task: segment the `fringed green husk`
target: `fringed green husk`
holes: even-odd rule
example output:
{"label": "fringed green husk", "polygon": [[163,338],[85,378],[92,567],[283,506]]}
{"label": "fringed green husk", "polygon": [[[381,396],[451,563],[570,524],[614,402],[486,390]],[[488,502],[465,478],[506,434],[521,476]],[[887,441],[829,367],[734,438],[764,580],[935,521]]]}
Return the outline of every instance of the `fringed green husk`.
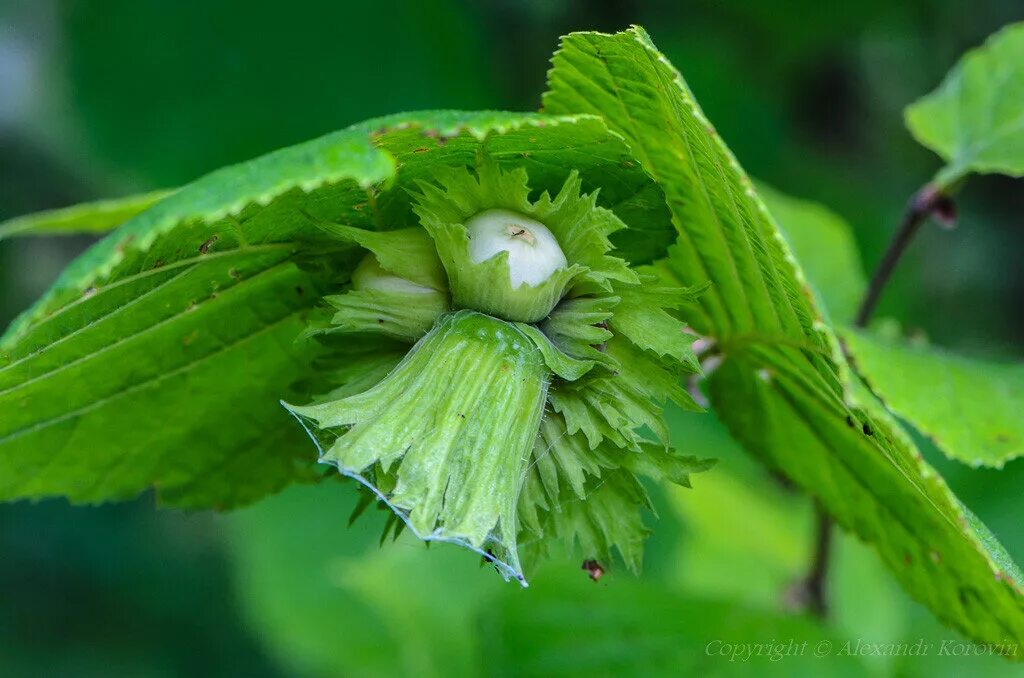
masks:
{"label": "fringed green husk", "polygon": [[[651,506],[638,474],[689,486],[689,474],[709,469],[711,462],[670,452],[662,410],[669,399],[686,409],[699,409],[681,382],[700,367],[690,347],[694,338],[671,311],[692,302],[701,291],[661,286],[654,268],[635,270],[611,254],[609,234],[626,227],[612,212],[596,205],[596,194],[584,195],[575,172],[553,199],[546,193],[532,202],[525,171],[502,172],[484,158],[475,168],[438,168],[434,183],[420,182],[414,210],[425,229],[368,233],[344,226],[323,225],[325,231],[368,249],[381,273],[394,276],[386,289],[354,289],[326,298],[335,314],[309,331],[357,348],[346,349],[363,368],[335,367],[325,375],[332,380],[330,392],[307,407],[289,406],[320,446],[322,460],[357,480],[398,515],[396,530],[407,524],[421,539],[454,541],[480,553],[504,574],[526,584],[521,562],[529,568],[563,545],[587,559],[599,559],[606,567],[615,552],[630,569],[639,570],[646,530],[641,515]],[[482,211],[498,208],[514,211],[542,223],[556,237],[568,263],[540,285],[511,288],[506,252],[478,264],[469,260],[466,221]],[[373,336],[415,344],[396,366],[395,346]]]}
{"label": "fringed green husk", "polygon": [[332,464],[348,476],[387,477],[393,486],[381,493],[421,537],[463,542],[476,549],[491,548],[518,577],[522,577],[516,546],[516,511],[519,494],[543,411],[550,376],[539,350],[515,326],[479,313],[462,311],[445,315],[394,370],[376,386],[360,394],[303,407],[288,406],[289,411],[319,427],[339,434],[330,446],[322,450],[321,461]]}

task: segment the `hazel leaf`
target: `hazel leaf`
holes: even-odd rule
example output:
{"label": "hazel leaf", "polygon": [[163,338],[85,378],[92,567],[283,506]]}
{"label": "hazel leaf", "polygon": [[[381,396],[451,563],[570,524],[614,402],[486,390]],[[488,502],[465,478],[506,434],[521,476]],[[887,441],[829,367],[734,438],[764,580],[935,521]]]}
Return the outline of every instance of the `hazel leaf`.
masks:
{"label": "hazel leaf", "polygon": [[679,310],[680,317],[701,335],[714,342],[723,359],[709,381],[715,411],[747,449],[820,500],[837,522],[872,544],[906,590],[946,623],[981,643],[1024,642],[1024,592],[1003,559],[1006,553],[974,525],[958,500],[892,417],[857,391],[834,333],[817,308],[803,275],[749,179],[699,107],[688,86],[641,28],[617,34],[577,33],[566,36],[554,58],[543,109],[551,113],[599,114],[628,143],[643,167],[661,185],[681,236],[661,269],[686,287],[711,283],[708,292]]}
{"label": "hazel leaf", "polygon": [[1024,365],[971,359],[933,348],[910,346],[907,342],[889,341],[865,331],[848,330],[841,335],[850,351],[858,372],[889,409],[932,439],[940,450],[951,458],[973,466],[999,467],[1024,453]]}
{"label": "hazel leaf", "polygon": [[951,185],[969,173],[999,173],[1017,177],[1024,176],[1024,22],[1005,27],[990,37],[983,46],[970,51],[954,66],[938,89],[909,106],[905,112],[906,125],[920,143],[939,154],[947,163],[935,179],[939,187]]}
{"label": "hazel leaf", "polygon": [[104,233],[117,227],[149,208],[172,193],[172,190],[162,190],[121,198],[98,201],[45,211],[6,220],[0,223],[0,240],[18,236],[61,235],[88,233]]}

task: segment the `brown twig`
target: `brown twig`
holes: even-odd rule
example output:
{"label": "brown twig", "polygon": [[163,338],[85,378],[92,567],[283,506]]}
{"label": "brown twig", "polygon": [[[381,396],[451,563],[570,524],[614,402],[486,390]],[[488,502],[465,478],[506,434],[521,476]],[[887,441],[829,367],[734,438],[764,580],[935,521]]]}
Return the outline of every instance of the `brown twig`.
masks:
{"label": "brown twig", "polygon": [[944,227],[953,227],[956,219],[956,207],[951,198],[931,184],[927,184],[909,200],[899,226],[882,260],[876,269],[869,283],[868,289],[853,322],[856,327],[866,327],[872,317],[882,293],[893,272],[916,233],[924,222],[933,217]]}
{"label": "brown twig", "polygon": [[832,537],[834,530],[833,522],[828,514],[819,503],[815,504],[817,523],[816,537],[812,565],[804,583],[808,610],[821,619],[826,616],[828,608],[826,590],[828,567],[830,560]]}

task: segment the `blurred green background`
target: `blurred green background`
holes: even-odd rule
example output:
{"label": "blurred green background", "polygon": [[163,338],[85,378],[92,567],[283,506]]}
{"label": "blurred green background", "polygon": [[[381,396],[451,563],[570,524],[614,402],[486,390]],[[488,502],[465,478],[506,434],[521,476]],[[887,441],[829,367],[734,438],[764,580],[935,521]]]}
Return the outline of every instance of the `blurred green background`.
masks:
{"label": "blurred green background", "polygon": [[[938,159],[914,143],[902,125],[902,106],[935,87],[960,54],[1005,23],[1024,18],[1020,0],[807,2],[526,0],[380,0],[370,3],[295,0],[282,4],[216,0],[1,0],[0,5],[0,218],[74,202],[178,185],[210,170],[383,113],[429,107],[536,109],[557,36],[575,29],[613,30],[640,22],[683,73],[709,116],[750,174],[787,193],[825,203],[851,223],[867,269],[877,260],[907,197],[937,170]],[[228,516],[153,511],[151,496],[126,505],[73,509],[61,501],[0,506],[0,676],[528,675],[1014,675],[1018,668],[987,658],[792,658],[736,662],[704,652],[708,642],[835,641],[881,642],[955,639],[902,593],[867,548],[847,537],[839,539],[831,587],[833,613],[826,626],[792,612],[786,592],[809,560],[813,519],[808,499],[786,491],[736,448],[712,416],[672,414],[674,441],[683,452],[723,459],[714,471],[695,479],[695,491],[654,489],[660,515],[640,579],[614,569],[596,586],[569,560],[549,564],[527,592],[506,584],[467,553],[400,541],[378,548],[379,514],[346,530],[353,489],[340,482],[295,489]],[[949,233],[929,228],[914,245],[880,309],[944,346],[980,355],[1022,356],[1024,188],[1007,178],[973,178],[961,200],[961,227]],[[984,519],[1019,561],[1024,559],[1024,521],[1019,520],[1024,461],[998,471],[969,470],[925,449],[967,505]],[[90,241],[89,237],[0,241],[0,320],[4,324],[31,302]]]}

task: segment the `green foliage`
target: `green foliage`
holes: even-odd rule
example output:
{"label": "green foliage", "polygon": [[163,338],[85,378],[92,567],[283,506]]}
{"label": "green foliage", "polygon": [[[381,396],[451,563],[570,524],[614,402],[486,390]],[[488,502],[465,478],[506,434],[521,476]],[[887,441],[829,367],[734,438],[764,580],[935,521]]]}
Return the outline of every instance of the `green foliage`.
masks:
{"label": "green foliage", "polygon": [[[228,506],[251,501],[313,472],[294,424],[276,403],[282,398],[304,397],[289,386],[307,377],[316,347],[309,342],[296,342],[304,315],[339,272],[319,260],[318,253],[345,264],[347,256],[319,226],[328,221],[368,228],[414,226],[409,194],[389,186],[412,186],[437,163],[461,163],[483,150],[497,162],[535,167],[536,186],[557,190],[572,167],[588,185],[610,186],[601,194],[630,211],[635,196],[649,194],[651,183],[638,168],[622,168],[627,149],[595,118],[551,117],[523,114],[436,112],[378,119],[214,173],[176,192],[102,240],[68,268],[50,291],[9,328],[0,341],[0,406],[14,414],[0,421],[0,462],[7,469],[0,484],[3,499],[63,495],[81,503],[123,499],[155,486],[163,502],[185,506]],[[523,159],[523,154],[535,153],[540,162]]]}
{"label": "green foliage", "polygon": [[1024,453],[1024,365],[1004,364],[964,358],[947,352],[884,339],[868,332],[851,330],[843,333],[843,338],[851,353],[858,371],[891,411],[911,423],[930,438],[948,456],[973,466],[990,466],[999,467]]}
{"label": "green foliage", "polygon": [[[294,434],[274,403],[305,368],[309,349],[293,342],[303,326],[301,314],[317,291],[309,278],[289,261],[295,247],[289,243],[243,244],[226,233],[217,251],[200,252],[192,239],[186,256],[158,268],[137,258],[100,289],[89,288],[4,343],[10,357],[0,369],[0,406],[6,413],[0,422],[0,496],[6,499],[62,494],[79,503],[131,498],[149,486],[156,487],[163,501],[184,506],[218,506],[248,502],[308,474]],[[209,237],[209,232],[191,232],[193,238]]]}
{"label": "green foliage", "polygon": [[991,37],[984,46],[968,52],[951,71],[938,89],[908,107],[905,114],[907,126],[918,141],[940,155],[948,163],[936,176],[938,186],[949,186],[970,173],[1000,173],[1019,177],[1024,175],[1024,24],[1015,24],[1006,27]]}
{"label": "green foliage", "polygon": [[716,341],[723,360],[709,383],[715,409],[743,445],[815,496],[840,523],[874,545],[905,588],[943,620],[981,642],[1024,638],[1024,600],[1020,585],[1001,564],[1003,552],[970,527],[966,513],[945,484],[925,462],[895,422],[869,403],[858,406],[838,343],[817,310],[794,261],[748,178],[701,112],[680,75],[654,47],[641,28],[612,36],[585,32],[566,37],[555,57],[543,106],[550,113],[593,113],[603,115],[611,129],[621,134],[646,169],[663,188],[681,238],[671,250],[667,269],[688,287],[711,282],[711,289],[681,314],[700,333]]}
{"label": "green foliage", "polygon": [[[523,177],[516,202],[554,209],[567,175],[574,187],[567,195],[606,215],[599,238],[580,244],[594,270],[613,266],[574,292],[594,296],[568,300],[523,339],[538,349],[536,373],[548,370],[570,383],[553,390],[550,412],[514,446],[519,452],[493,482],[495,465],[481,464],[489,482],[459,484],[469,501],[488,503],[488,488],[507,500],[459,535],[478,549],[498,521],[502,533],[518,520],[535,537],[556,535],[604,555],[614,548],[635,568],[649,498],[633,473],[647,473],[688,485],[688,474],[708,466],[693,459],[673,456],[644,437],[649,432],[664,443],[668,432],[660,413],[664,401],[693,404],[679,382],[680,367],[695,369],[693,331],[712,344],[722,362],[709,381],[715,410],[737,441],[811,493],[843,526],[870,542],[909,593],[944,621],[982,643],[1024,640],[1024,600],[1019,569],[981,522],[957,500],[898,424],[853,378],[819,303],[824,302],[837,320],[847,320],[863,282],[853,254],[837,265],[814,261],[823,238],[837,251],[849,251],[841,222],[808,205],[769,194],[771,211],[782,224],[784,238],[749,179],[699,108],[685,82],[640,28],[612,36],[585,32],[566,36],[549,77],[543,114],[431,112],[376,119],[235,167],[220,169],[137,215],[70,266],[56,285],[0,338],[0,499],[65,495],[74,501],[98,503],[156,488],[162,501],[181,506],[237,506],[316,474],[277,404],[278,398],[307,401],[325,376],[338,378],[329,395],[304,412],[337,415],[330,398],[351,406],[369,386],[386,383],[403,350],[385,340],[355,370],[328,336],[323,344],[294,339],[308,322],[323,330],[322,314],[312,311],[319,298],[347,283],[364,247],[376,253],[386,271],[408,263],[404,256],[379,256],[386,237],[419,225],[418,194],[444,174],[439,168],[495,167]],[[951,163],[937,178],[944,189],[974,170],[1021,174],[1019,25],[968,57],[937,92],[907,112],[914,133]],[[366,331],[376,318],[386,335],[409,343],[419,338],[446,305],[411,308],[387,321],[378,314],[394,300],[357,291],[328,301],[341,313],[337,328]],[[0,226],[0,234],[78,228],[83,223],[99,230],[129,216],[146,201],[79,209]],[[542,606],[530,617],[516,601],[502,603],[501,637],[557,639],[568,609],[591,620],[592,610],[556,600],[549,627]],[[658,615],[639,616],[634,607],[595,621],[597,649],[607,648],[614,664],[614,638],[654,617],[669,615],[659,605],[671,596],[628,593]],[[399,505],[407,488],[381,458],[332,459],[354,475],[372,465],[376,483]],[[447,468],[429,458],[418,471],[434,475],[424,515],[411,515],[418,532],[430,532],[445,489]],[[935,410],[898,405],[900,388],[876,387],[894,410],[938,436]],[[989,425],[948,445],[963,454],[986,455],[992,449]],[[402,445],[373,453],[395,454],[431,438],[426,417],[405,431]],[[608,260],[606,248],[630,264],[647,264],[639,290]],[[649,673],[681,659],[665,644],[651,646]],[[694,627],[687,618],[664,622],[675,634],[692,638]],[[317,419],[324,428],[359,426],[354,416]],[[694,605],[713,623],[730,617],[716,606]],[[444,218],[430,230],[439,243],[446,224],[462,222]],[[393,602],[398,596],[386,586],[368,587]],[[805,261],[813,293],[790,249]],[[385,406],[411,395],[394,388]],[[423,282],[437,282],[439,269],[423,272]]]}
{"label": "green foliage", "polygon": [[114,229],[169,195],[173,191],[156,191],[149,193],[77,205],[71,207],[46,211],[15,218],[0,223],[0,240],[8,237],[34,235],[58,235],[84,233],[101,233]]}
{"label": "green foliage", "polygon": [[724,341],[731,336],[748,336],[751,332],[795,341],[823,354],[829,351],[827,337],[813,328],[815,314],[786,260],[785,245],[769,221],[765,208],[756,198],[752,185],[702,114],[679,76],[640,29],[614,36],[591,33],[572,34],[564,39],[549,76],[549,90],[543,97],[545,111],[600,114],[612,129],[622,135],[643,166],[661,186],[681,237],[671,250],[672,270],[687,287],[698,287],[713,283],[686,318],[694,329]]}

